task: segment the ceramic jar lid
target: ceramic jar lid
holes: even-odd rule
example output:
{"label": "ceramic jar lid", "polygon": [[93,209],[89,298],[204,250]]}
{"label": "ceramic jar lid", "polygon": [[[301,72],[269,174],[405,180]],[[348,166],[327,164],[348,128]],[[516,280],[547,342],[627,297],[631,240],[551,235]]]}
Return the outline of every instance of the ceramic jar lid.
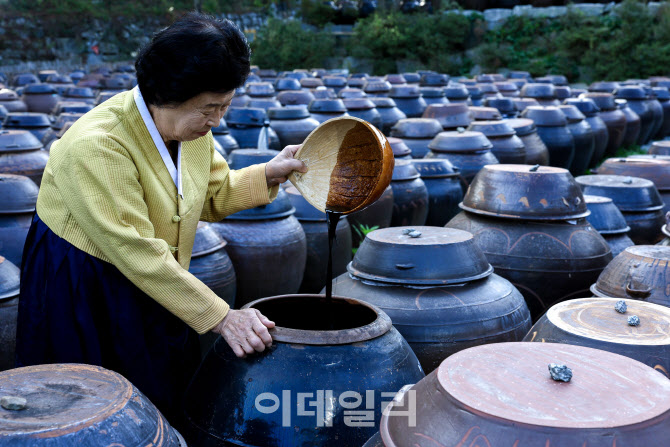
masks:
{"label": "ceramic jar lid", "polygon": [[535,122],[536,126],[557,127],[566,126],[568,122],[566,117],[562,110],[554,106],[529,106],[521,113],[521,117],[531,119]]}
{"label": "ceramic jar lid", "polygon": [[50,127],[51,123],[47,114],[43,113],[25,112],[10,112],[4,120],[3,126],[7,128],[37,128]]}
{"label": "ceramic jar lid", "polygon": [[440,132],[442,131],[442,126],[436,119],[428,118],[408,118],[399,120],[391,129],[391,135],[395,137],[404,138],[432,138]]}
{"label": "ceramic jar lid", "polygon": [[490,150],[492,148],[492,144],[484,134],[480,132],[470,131],[450,131],[440,133],[429,143],[428,147],[435,152],[445,152],[449,153],[454,152],[458,153],[479,152]]}
{"label": "ceramic jar lid", "polygon": [[622,213],[609,197],[589,195],[585,193],[584,198],[591,214],[587,217],[587,221],[601,234],[618,234],[627,233],[630,229]]}
{"label": "ceramic jar lid", "polygon": [[452,163],[447,159],[441,158],[427,159],[422,159],[412,160],[415,168],[419,173],[422,179],[459,177],[458,168],[454,167]]}
{"label": "ceramic jar lid", "polygon": [[4,129],[0,131],[0,153],[7,152],[15,152],[37,150],[41,149],[43,147],[40,141],[30,132],[26,130],[10,130]]}
{"label": "ceramic jar lid", "polygon": [[591,98],[586,98],[582,97],[580,98],[569,98],[564,101],[566,105],[573,105],[576,107],[587,117],[595,116],[599,114],[600,108],[596,104]]}
{"label": "ceramic jar lid", "polygon": [[301,106],[273,107],[269,108],[267,113],[270,120],[294,120],[308,118],[311,116],[306,106]]}
{"label": "ceramic jar lid", "polygon": [[314,113],[346,113],[347,109],[342,100],[338,98],[334,98],[330,99],[315,99],[309,103],[309,112]]}
{"label": "ceramic jar lid", "polygon": [[8,214],[31,213],[35,210],[35,207],[39,190],[38,186],[29,178],[21,175],[5,174],[0,174],[0,214]]}
{"label": "ceramic jar lid", "polygon": [[413,180],[420,177],[419,173],[415,167],[412,160],[402,160],[396,160],[392,176],[392,181],[400,181]]}
{"label": "ceramic jar lid", "polygon": [[226,123],[232,126],[239,126],[262,127],[267,119],[267,114],[265,110],[261,108],[233,107],[229,107],[229,108],[225,115]]}
{"label": "ceramic jar lid", "polygon": [[196,233],[193,246],[192,255],[193,258],[202,257],[217,251],[225,247],[227,243],[209,223],[200,221],[202,222],[198,222]]}
{"label": "ceramic jar lid", "polygon": [[[419,227],[397,227],[375,230],[367,235],[348,267],[349,273],[358,279],[391,284],[402,284],[418,286],[434,286],[463,283],[486,277],[492,273],[493,269],[475,242],[472,234],[464,231],[440,227],[421,226]],[[455,259],[459,262],[435,262],[441,259]]]}
{"label": "ceramic jar lid", "polygon": [[616,175],[587,175],[580,176],[575,179],[582,189],[585,194],[605,196],[610,197],[621,211],[639,212],[661,210],[664,205],[663,201],[655,185],[650,181],[642,178]]}
{"label": "ceramic jar lid", "polygon": [[473,179],[461,205],[462,209],[472,213],[514,219],[537,220],[570,220],[588,216],[589,212],[578,184],[567,169],[554,167],[505,164],[486,165]]}

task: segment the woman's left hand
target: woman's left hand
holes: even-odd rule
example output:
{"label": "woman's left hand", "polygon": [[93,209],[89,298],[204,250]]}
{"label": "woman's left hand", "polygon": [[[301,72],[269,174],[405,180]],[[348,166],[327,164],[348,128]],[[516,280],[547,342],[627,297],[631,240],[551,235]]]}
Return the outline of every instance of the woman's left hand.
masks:
{"label": "woman's left hand", "polygon": [[294,158],[295,154],[300,147],[300,145],[288,145],[281,152],[266,164],[265,172],[268,187],[270,187],[286,182],[289,174],[293,171],[298,171],[306,174],[308,167],[301,161]]}

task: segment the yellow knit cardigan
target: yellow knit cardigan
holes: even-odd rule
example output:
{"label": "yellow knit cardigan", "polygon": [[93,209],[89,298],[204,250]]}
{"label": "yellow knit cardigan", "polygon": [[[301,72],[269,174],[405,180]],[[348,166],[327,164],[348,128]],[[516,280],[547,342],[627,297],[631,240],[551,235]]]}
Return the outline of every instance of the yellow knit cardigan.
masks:
{"label": "yellow knit cardigan", "polygon": [[79,119],[60,140],[53,144],[43,177],[36,207],[38,215],[55,234],[93,256],[113,264],[134,284],[198,332],[204,333],[212,329],[227,314],[229,307],[225,302],[188,271],[198,220],[217,221],[237,211],[269,203],[277,195],[277,187],[267,189],[264,163],[235,171],[229,170],[227,163],[215,150],[211,133],[194,141],[182,143],[182,177],[183,199],[177,195],[177,189],[142,119],[130,90],[114,96]]}

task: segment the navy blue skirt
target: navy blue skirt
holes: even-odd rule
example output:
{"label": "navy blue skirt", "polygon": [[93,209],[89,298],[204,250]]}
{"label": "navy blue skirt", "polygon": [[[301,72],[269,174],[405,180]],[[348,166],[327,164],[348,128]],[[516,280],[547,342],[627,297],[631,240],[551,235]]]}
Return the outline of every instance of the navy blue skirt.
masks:
{"label": "navy blue skirt", "polygon": [[18,316],[17,343],[17,366],[51,363],[83,363],[101,366],[116,371],[128,379],[157,406],[170,423],[180,426],[183,412],[179,410],[184,391],[199,363],[199,343],[197,333],[130,282],[114,265],[89,255],[58,236],[35,214],[25,245],[21,270],[21,291]]}

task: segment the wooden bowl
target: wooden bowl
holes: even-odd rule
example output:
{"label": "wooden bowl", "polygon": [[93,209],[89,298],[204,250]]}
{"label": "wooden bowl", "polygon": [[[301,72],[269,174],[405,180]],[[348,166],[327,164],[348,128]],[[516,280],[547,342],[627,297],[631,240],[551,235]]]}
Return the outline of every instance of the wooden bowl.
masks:
{"label": "wooden bowl", "polygon": [[295,153],[295,158],[303,161],[309,169],[307,173],[294,172],[288,177],[309,203],[323,212],[329,210],[345,214],[360,210],[375,202],[381,195],[390,183],[394,166],[394,158],[392,150],[386,138],[376,127],[361,119],[350,116],[343,116],[326,121],[308,135],[300,149]]}

